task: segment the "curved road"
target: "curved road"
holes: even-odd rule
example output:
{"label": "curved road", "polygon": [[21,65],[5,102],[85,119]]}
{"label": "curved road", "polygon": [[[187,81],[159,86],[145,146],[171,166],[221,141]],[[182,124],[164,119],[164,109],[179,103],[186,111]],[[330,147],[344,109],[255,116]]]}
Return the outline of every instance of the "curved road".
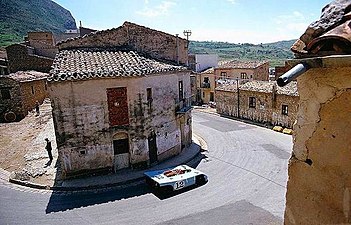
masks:
{"label": "curved road", "polygon": [[0,224],[144,224],[240,224],[282,224],[284,211],[287,174],[287,166],[292,147],[292,137],[266,129],[209,114],[193,111],[193,132],[202,137],[207,143],[209,151],[203,152],[203,159],[198,163],[197,168],[209,175],[209,182],[202,186],[183,191],[171,196],[161,196],[153,194],[144,183],[138,183],[128,187],[111,188],[100,190],[76,192],[61,192],[43,191],[17,186],[0,180]]}

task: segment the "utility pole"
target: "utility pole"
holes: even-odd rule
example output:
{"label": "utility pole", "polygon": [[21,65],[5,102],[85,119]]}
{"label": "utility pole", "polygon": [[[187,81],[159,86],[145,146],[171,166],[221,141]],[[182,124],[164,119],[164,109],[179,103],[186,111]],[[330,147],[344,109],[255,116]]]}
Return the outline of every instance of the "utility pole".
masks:
{"label": "utility pole", "polygon": [[177,51],[176,49],[177,53],[176,51],[177,57],[176,55],[177,59],[177,65],[179,65],[179,42],[178,38],[179,34],[176,34],[176,43]]}
{"label": "utility pole", "polygon": [[237,88],[237,115],[239,119],[240,117],[240,105],[239,96],[240,98],[239,91],[239,79],[237,76],[236,80]]}
{"label": "utility pole", "polygon": [[[191,30],[184,30],[183,33],[185,37],[186,35],[187,43],[187,47],[186,45],[187,49],[187,56],[188,54],[189,40],[189,35],[190,37],[192,33]],[[187,58],[187,62],[186,65],[189,66],[189,63]]]}

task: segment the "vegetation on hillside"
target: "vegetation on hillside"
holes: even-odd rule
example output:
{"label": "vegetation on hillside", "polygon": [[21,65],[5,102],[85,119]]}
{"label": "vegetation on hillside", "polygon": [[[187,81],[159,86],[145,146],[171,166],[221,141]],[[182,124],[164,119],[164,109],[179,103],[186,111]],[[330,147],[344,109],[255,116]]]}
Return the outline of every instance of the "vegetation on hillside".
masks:
{"label": "vegetation on hillside", "polygon": [[253,60],[266,61],[264,60],[270,61],[270,66],[275,66],[284,65],[285,60],[293,58],[293,54],[290,50],[290,48],[296,40],[290,40],[288,41],[281,41],[273,43],[261,44],[256,45],[247,43],[237,44],[225,42],[201,41],[190,41],[189,46],[189,52],[193,54],[217,54],[220,60],[230,60],[234,59],[238,60],[247,61]]}
{"label": "vegetation on hillside", "polygon": [[76,23],[70,12],[51,0],[0,0],[0,47],[7,46],[13,43],[22,41],[24,36],[26,36],[28,31],[51,31],[55,33],[63,32],[68,29],[76,29]]}

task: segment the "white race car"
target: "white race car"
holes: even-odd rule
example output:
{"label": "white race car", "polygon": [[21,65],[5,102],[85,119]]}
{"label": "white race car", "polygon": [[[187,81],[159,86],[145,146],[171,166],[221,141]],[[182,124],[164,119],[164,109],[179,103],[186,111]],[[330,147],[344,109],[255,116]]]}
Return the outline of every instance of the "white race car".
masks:
{"label": "white race car", "polygon": [[172,191],[177,190],[193,185],[200,185],[204,184],[208,181],[208,177],[203,173],[197,170],[186,165],[178,165],[180,166],[164,169],[162,170],[150,171],[143,173],[146,177],[146,181],[151,187],[165,191]]}

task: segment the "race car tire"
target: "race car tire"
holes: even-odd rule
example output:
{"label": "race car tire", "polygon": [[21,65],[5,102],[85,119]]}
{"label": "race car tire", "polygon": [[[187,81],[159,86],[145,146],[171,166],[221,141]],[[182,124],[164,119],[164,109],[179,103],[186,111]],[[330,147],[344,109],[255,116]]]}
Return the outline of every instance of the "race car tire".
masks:
{"label": "race car tire", "polygon": [[196,176],[196,182],[195,180],[197,186],[198,184],[200,186],[206,183],[206,179],[205,179],[204,175],[198,175],[200,176]]}

